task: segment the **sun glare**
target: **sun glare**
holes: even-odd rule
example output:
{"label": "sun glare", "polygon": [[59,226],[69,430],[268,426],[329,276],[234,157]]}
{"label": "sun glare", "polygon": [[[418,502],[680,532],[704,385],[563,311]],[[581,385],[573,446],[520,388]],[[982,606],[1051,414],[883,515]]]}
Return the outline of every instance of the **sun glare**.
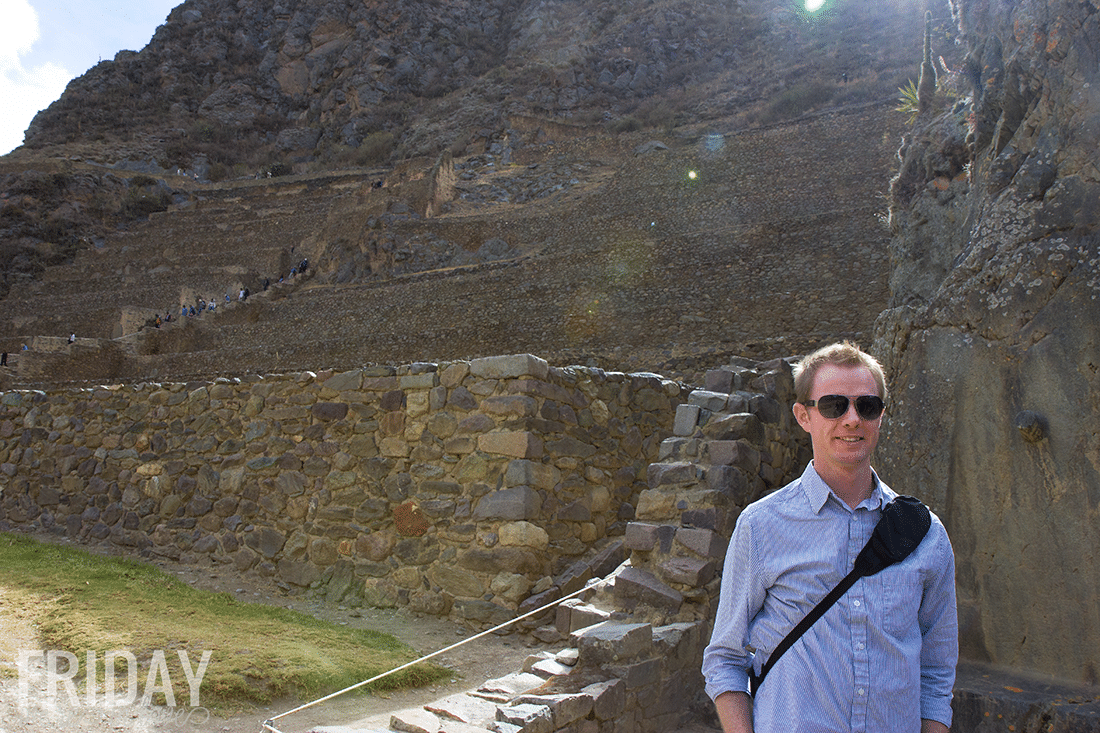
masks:
{"label": "sun glare", "polygon": [[825,0],[806,0],[805,7],[808,12],[815,12],[821,8],[824,4]]}

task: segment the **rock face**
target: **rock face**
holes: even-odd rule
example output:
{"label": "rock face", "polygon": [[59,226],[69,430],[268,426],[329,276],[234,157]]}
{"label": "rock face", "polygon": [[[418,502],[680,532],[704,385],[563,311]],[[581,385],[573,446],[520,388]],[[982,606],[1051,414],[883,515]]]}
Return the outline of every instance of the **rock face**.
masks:
{"label": "rock face", "polygon": [[[286,158],[378,164],[396,147],[400,158],[474,146],[486,153],[503,116],[528,113],[591,124],[630,117],[629,125],[667,126],[681,112],[705,118],[741,115],[746,122],[772,122],[825,106],[871,101],[889,95],[919,52],[919,34],[913,32],[917,11],[869,1],[831,10],[827,23],[777,0],[684,3],[671,0],[636,5],[604,0],[580,6],[568,0],[470,0],[345,3],[341,0],[189,0],[173,10],[145,49],[119,53],[74,81],[60,100],[38,115],[27,132],[28,146],[85,142],[113,134],[164,167],[189,169],[202,154],[215,166],[256,168]],[[937,15],[947,18],[943,0],[937,0]]]}
{"label": "rock face", "polygon": [[972,95],[937,116],[934,110],[920,116],[902,148],[902,168],[892,187],[893,260],[892,306],[876,324],[876,341],[895,379],[880,464],[894,486],[925,498],[945,518],[957,555],[962,655],[967,658],[1097,684],[1100,653],[1100,576],[1094,571],[1100,539],[1100,414],[1096,413],[1100,395],[1100,277],[1096,276],[1100,253],[1100,70],[1097,65],[1100,19],[1097,2],[957,0],[951,5],[970,52],[960,73]]}

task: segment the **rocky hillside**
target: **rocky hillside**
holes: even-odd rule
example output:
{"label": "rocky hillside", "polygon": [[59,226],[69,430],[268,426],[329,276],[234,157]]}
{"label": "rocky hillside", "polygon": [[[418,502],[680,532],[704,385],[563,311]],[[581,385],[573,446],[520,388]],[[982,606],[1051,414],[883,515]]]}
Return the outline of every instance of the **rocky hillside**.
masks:
{"label": "rocky hillside", "polygon": [[[508,115],[532,114],[585,124],[607,124],[614,130],[717,122],[734,127],[777,121],[815,109],[889,97],[914,74],[921,44],[921,3],[859,0],[808,14],[789,0],[700,1],[536,0],[361,2],[286,0],[188,0],[173,11],[146,48],[102,62],[70,85],[61,99],[37,116],[26,135],[26,147],[38,150],[93,143],[87,154],[151,160],[164,169],[192,169],[218,177],[254,172],[272,164],[335,166],[435,154],[444,149],[481,151]],[[935,3],[938,34],[951,35],[946,3]]]}
{"label": "rocky hillside", "polygon": [[[817,111],[893,99],[899,86],[916,76],[922,27],[920,3],[863,1],[831,4],[811,15],[789,0],[599,2],[582,4],[571,0],[497,0],[493,2],[344,2],[189,0],[175,9],[143,50],[121,52],[74,80],[61,98],[34,119],[23,147],[0,159],[0,298],[14,285],[39,280],[47,267],[72,261],[77,252],[102,247],[106,237],[172,205],[188,205],[195,183],[290,174],[306,175],[366,166],[385,172],[401,161],[432,160],[445,150],[468,168],[457,172],[460,184],[486,163],[486,153],[505,165],[521,141],[512,127],[525,118],[547,133],[527,136],[534,143],[583,135],[607,141],[632,130],[684,139],[781,123]],[[590,165],[585,159],[556,164],[559,181],[544,168],[506,197],[511,204],[533,191],[553,192],[577,177],[571,167]],[[946,0],[929,1],[938,51],[955,64],[954,30]],[[500,202],[502,193],[483,187],[464,191],[454,204]],[[336,279],[361,279],[365,265],[352,262]],[[849,133],[873,138],[892,133],[877,128]]]}
{"label": "rocky hillside", "polygon": [[919,117],[902,150],[903,162],[892,189],[892,304],[877,323],[878,351],[888,357],[897,388],[883,445],[884,473],[936,506],[950,529],[957,556],[962,655],[1096,685],[1100,679],[1100,613],[1096,601],[1100,586],[1095,564],[1100,547],[1100,412],[1100,277],[1100,221],[1097,204],[1100,199],[1100,67],[1100,8],[1096,2],[1060,0],[1020,3],[1003,0],[960,0],[954,4],[969,52],[961,69],[969,87],[960,105],[941,99]]}

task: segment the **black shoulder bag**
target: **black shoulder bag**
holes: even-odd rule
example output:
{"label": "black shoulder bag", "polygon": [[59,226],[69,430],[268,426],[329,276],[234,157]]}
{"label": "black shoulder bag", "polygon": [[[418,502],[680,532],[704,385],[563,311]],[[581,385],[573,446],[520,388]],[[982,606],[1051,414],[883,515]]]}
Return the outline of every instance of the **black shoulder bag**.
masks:
{"label": "black shoulder bag", "polygon": [[856,558],[853,570],[814,607],[794,629],[782,640],[761,670],[758,676],[749,669],[750,694],[754,697],[768,672],[785,652],[852,587],[859,578],[873,575],[885,568],[903,560],[920,544],[931,525],[931,516],[928,508],[916,498],[908,496],[898,496],[883,508],[882,515],[868,542]]}

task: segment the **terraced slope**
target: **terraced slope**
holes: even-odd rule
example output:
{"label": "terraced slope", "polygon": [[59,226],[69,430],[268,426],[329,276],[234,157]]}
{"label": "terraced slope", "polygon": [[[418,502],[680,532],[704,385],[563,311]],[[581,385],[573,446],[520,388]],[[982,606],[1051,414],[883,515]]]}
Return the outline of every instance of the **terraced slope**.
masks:
{"label": "terraced slope", "polygon": [[[52,271],[41,285],[13,290],[6,302],[12,337],[68,334],[121,339],[103,347],[116,353],[106,368],[87,352],[64,370],[64,378],[142,378],[292,369],[345,368],[365,363],[405,363],[527,351],[567,361],[592,359],[606,368],[690,370],[691,353],[789,354],[823,339],[866,334],[888,298],[887,232],[879,220],[893,150],[899,138],[899,116],[884,105],[837,111],[791,124],[734,134],[676,138],[638,151],[645,138],[594,139],[523,146],[510,165],[481,166],[476,173],[438,186],[426,167],[378,190],[367,173],[232,184],[196,191],[197,204],[160,214]],[[128,335],[142,317],[199,297],[219,297],[285,274],[302,257],[309,257],[314,275],[177,326]],[[504,258],[452,266],[449,253],[471,253],[491,239],[507,244]],[[584,161],[587,174],[527,197],[568,162]],[[59,379],[62,354],[20,373],[23,380]],[[431,219],[419,216],[434,185],[448,200]],[[367,263],[355,277],[337,278],[350,256]],[[427,270],[409,272],[408,258],[429,262]]]}

